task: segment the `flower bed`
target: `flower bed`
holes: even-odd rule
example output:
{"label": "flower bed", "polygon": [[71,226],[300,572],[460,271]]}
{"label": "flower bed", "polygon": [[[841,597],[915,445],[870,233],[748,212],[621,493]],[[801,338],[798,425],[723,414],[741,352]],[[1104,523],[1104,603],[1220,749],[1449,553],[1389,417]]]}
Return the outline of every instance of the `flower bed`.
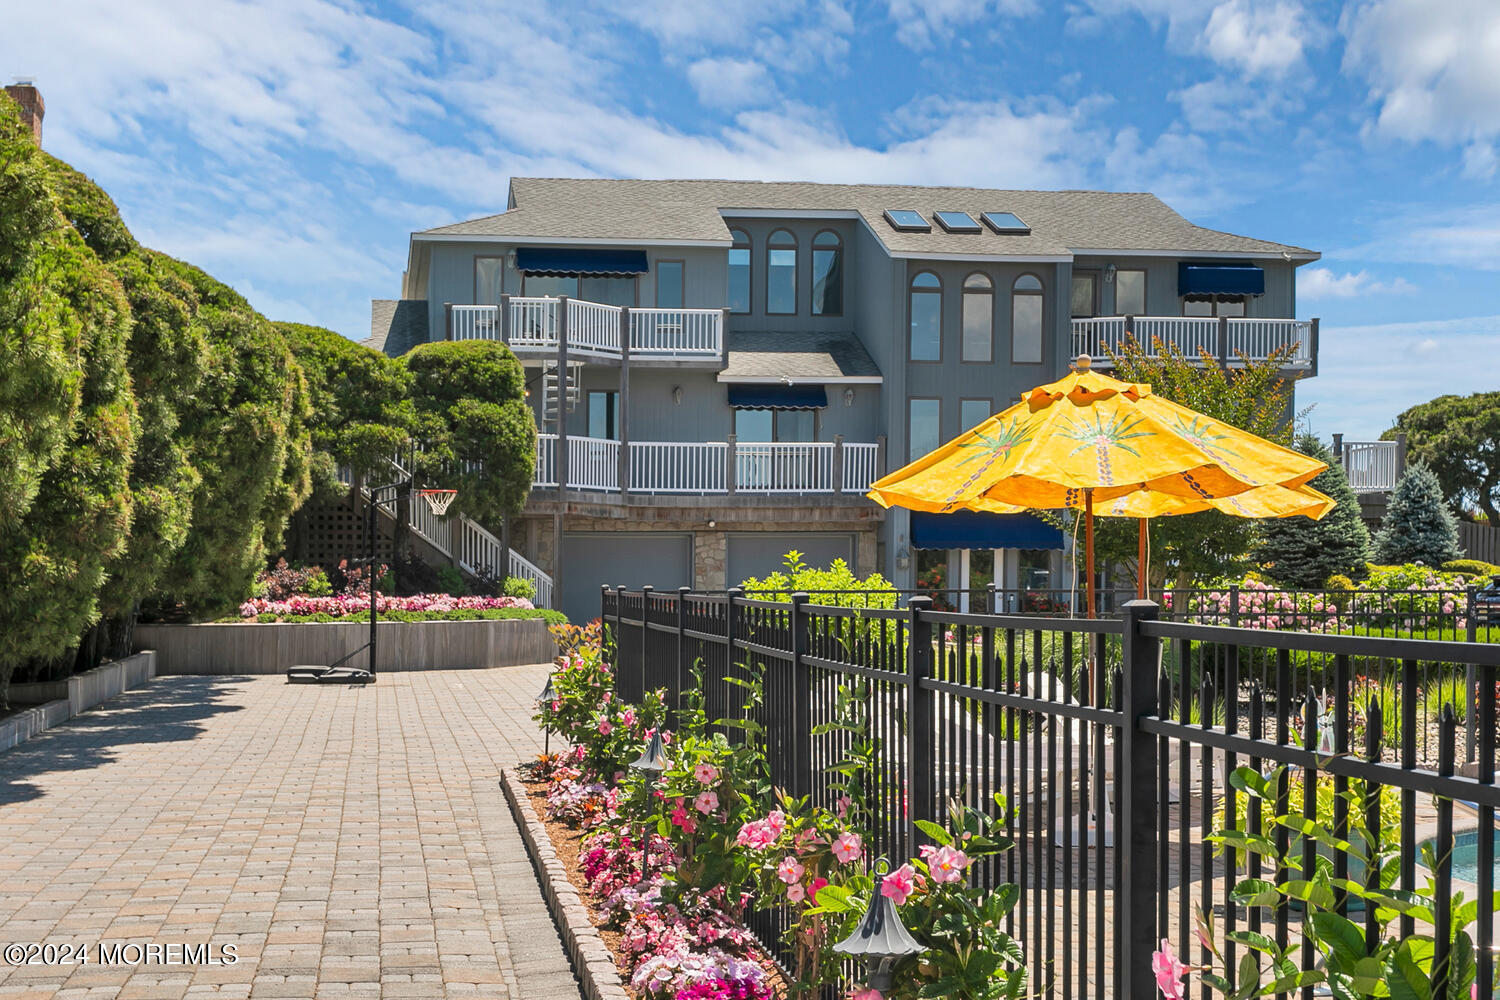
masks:
{"label": "flower bed", "polygon": [[[969,869],[974,860],[1009,849],[986,814],[957,807],[946,825],[919,823],[930,842],[913,858],[891,858],[889,874],[877,874],[866,848],[873,802],[866,801],[861,761],[874,753],[855,714],[863,702],[852,693],[839,723],[851,736],[850,760],[840,767],[833,809],[823,809],[774,787],[754,722],[738,722],[745,739],[728,740],[724,724],[710,726],[699,695],[669,717],[660,693],[651,692],[636,706],[616,700],[610,667],[594,636],[572,627],[555,629],[561,648],[569,649],[536,718],[548,731],[570,740],[572,749],[533,764],[526,773],[571,876],[588,901],[628,985],[637,997],[679,1000],[768,1000],[779,995],[815,996],[831,986],[858,1000],[927,996],[995,998],[1025,995],[1026,981],[1020,946],[999,928],[1020,894],[1014,885],[983,891],[970,884]],[[844,979],[844,960],[832,946],[852,933],[868,907],[883,896],[929,950],[894,969],[894,981],[883,993]],[[774,913],[785,928],[772,957],[746,927],[762,913]],[[630,766],[655,735],[666,757],[660,776],[650,780]],[[747,710],[759,705],[759,682],[746,686]]]}
{"label": "flower bed", "polygon": [[[377,613],[392,620],[456,620],[511,617],[543,617],[539,615],[504,615],[491,612],[535,611],[530,600],[513,597],[452,596],[445,594],[425,594],[403,597],[376,594]],[[281,600],[253,598],[239,605],[240,620],[257,622],[294,621],[368,620],[370,604],[368,595],[360,596],[294,596]],[[399,615],[414,615],[422,617],[396,617]]]}

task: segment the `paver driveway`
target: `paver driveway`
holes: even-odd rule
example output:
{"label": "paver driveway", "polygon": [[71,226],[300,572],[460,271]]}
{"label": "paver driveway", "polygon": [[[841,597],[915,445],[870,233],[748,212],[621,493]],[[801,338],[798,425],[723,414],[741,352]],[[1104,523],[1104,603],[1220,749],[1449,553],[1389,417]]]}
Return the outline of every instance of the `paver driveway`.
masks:
{"label": "paver driveway", "polygon": [[[573,998],[580,995],[498,785],[500,768],[534,754],[541,741],[529,718],[545,666],[506,669],[385,674],[370,688],[288,686],[278,677],[162,677],[0,756],[0,944],[39,943],[90,948],[89,964],[0,966],[0,997],[476,997]],[[234,964],[185,964],[181,947],[151,962],[126,947],[131,964],[100,966],[98,947],[154,943],[212,949],[191,958],[222,958],[231,944],[239,957]]]}

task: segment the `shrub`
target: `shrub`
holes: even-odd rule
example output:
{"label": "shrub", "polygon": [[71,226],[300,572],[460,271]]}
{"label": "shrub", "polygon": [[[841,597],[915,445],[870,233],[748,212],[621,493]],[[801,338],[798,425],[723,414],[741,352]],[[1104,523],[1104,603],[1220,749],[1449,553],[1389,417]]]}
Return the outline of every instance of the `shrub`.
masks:
{"label": "shrub", "polygon": [[1500,575],[1500,566],[1479,560],[1473,559],[1455,559],[1444,563],[1439,567],[1443,572],[1448,573],[1460,574],[1472,578],[1485,578]]}
{"label": "shrub", "polygon": [[510,597],[523,598],[527,600],[534,600],[536,596],[536,588],[532,581],[524,578],[512,577],[506,577],[502,589],[502,595]]}
{"label": "shrub", "polygon": [[303,593],[310,597],[326,597],[332,595],[332,587],[327,577],[321,567],[313,567],[308,573],[306,582],[303,588]]}
{"label": "shrub", "polygon": [[1448,505],[1436,475],[1426,465],[1416,464],[1407,469],[1396,486],[1375,539],[1376,558],[1394,564],[1412,562],[1437,567],[1460,556],[1457,519]]}
{"label": "shrub", "polygon": [[1319,521],[1300,516],[1262,521],[1261,542],[1256,554],[1269,576],[1282,585],[1304,588],[1317,587],[1332,574],[1355,575],[1360,571],[1369,555],[1370,541],[1368,531],[1361,518],[1358,500],[1330,451],[1312,435],[1304,435],[1295,443],[1298,450],[1327,464],[1328,468],[1312,480],[1310,485],[1333,499],[1337,505]]}
{"label": "shrub", "polygon": [[437,573],[439,588],[443,592],[455,596],[462,596],[467,593],[467,588],[462,574],[456,567],[446,565],[438,568]]}

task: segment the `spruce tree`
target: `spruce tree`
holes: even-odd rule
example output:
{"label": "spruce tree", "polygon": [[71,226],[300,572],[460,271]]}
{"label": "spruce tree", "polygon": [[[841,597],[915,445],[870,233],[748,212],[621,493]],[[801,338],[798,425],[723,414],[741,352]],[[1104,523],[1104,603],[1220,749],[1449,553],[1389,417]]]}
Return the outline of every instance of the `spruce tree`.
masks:
{"label": "spruce tree", "polygon": [[1332,574],[1363,577],[1370,550],[1370,535],[1361,519],[1359,503],[1341,467],[1335,463],[1331,452],[1312,435],[1302,435],[1296,442],[1296,449],[1329,465],[1309,485],[1334,499],[1336,506],[1319,521],[1299,517],[1264,520],[1258,555],[1270,577],[1283,585],[1302,588],[1320,588]]}
{"label": "spruce tree", "polygon": [[1460,557],[1457,520],[1447,504],[1437,475],[1426,464],[1418,463],[1409,467],[1398,481],[1375,539],[1377,561],[1384,564],[1422,563],[1435,568],[1446,562]]}

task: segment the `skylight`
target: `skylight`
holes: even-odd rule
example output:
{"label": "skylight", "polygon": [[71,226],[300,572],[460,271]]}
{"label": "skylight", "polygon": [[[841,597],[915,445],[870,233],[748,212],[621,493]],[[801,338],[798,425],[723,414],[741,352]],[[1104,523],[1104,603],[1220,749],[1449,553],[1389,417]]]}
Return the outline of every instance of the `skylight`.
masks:
{"label": "skylight", "polygon": [[940,225],[949,233],[977,233],[981,231],[981,227],[967,212],[957,211],[937,211],[935,216]]}
{"label": "skylight", "polygon": [[887,222],[895,229],[899,231],[930,231],[931,226],[919,212],[912,210],[886,210],[884,214]]}
{"label": "skylight", "polygon": [[1015,214],[1008,212],[985,212],[982,216],[985,222],[995,233],[1002,234],[1027,235],[1031,232],[1030,227],[1021,220]]}

